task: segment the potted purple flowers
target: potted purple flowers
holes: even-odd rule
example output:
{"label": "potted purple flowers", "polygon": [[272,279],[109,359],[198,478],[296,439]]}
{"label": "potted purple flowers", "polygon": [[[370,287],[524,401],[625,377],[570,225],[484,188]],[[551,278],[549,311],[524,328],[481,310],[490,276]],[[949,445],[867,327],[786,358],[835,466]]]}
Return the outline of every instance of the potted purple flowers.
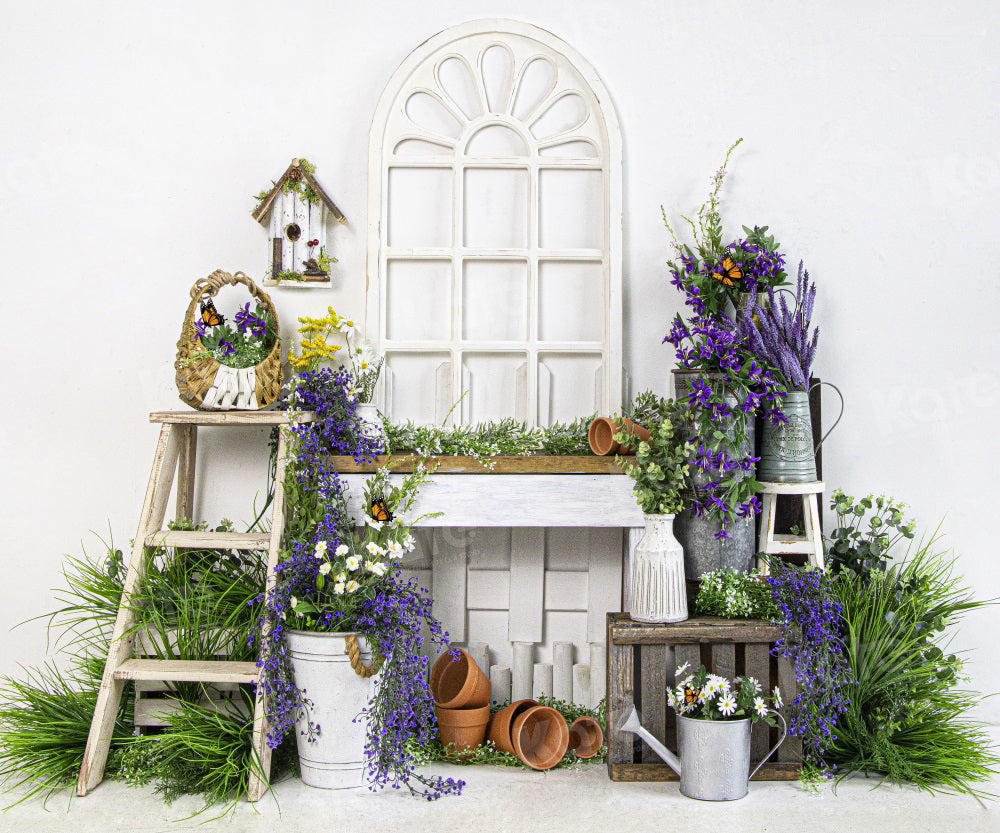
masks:
{"label": "potted purple flowers", "polygon": [[784,292],[777,294],[769,286],[767,296],[768,304],[762,305],[753,300],[738,315],[739,333],[759,360],[775,368],[784,380],[787,390],[782,408],[785,421],[765,424],[758,475],[760,481],[778,483],[802,483],[816,480],[815,452],[809,407],[810,372],[816,349],[819,331],[815,327],[810,331],[816,288],[800,260],[793,306],[786,301]]}

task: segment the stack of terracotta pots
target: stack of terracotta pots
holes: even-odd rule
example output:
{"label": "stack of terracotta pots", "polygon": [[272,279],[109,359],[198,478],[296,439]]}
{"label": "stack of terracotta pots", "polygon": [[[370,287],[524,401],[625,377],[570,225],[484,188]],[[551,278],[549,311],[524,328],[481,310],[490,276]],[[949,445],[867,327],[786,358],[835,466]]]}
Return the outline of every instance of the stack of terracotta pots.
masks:
{"label": "stack of terracotta pots", "polygon": [[481,745],[487,735],[495,748],[516,756],[529,767],[538,770],[546,770],[556,766],[571,748],[579,758],[592,758],[603,746],[604,736],[599,722],[591,717],[580,717],[569,726],[565,718],[556,710],[529,699],[515,701],[490,717],[490,704],[491,687],[488,679],[470,655],[461,649],[455,649],[455,653],[448,652],[439,657],[432,668],[430,681],[442,744],[453,753],[465,754]]}
{"label": "stack of terracotta pots", "polygon": [[487,724],[490,718],[490,705],[491,686],[488,679],[471,656],[460,648],[453,652],[446,652],[439,657],[432,668],[430,683],[442,744],[453,753],[465,753],[481,745],[484,739]]}

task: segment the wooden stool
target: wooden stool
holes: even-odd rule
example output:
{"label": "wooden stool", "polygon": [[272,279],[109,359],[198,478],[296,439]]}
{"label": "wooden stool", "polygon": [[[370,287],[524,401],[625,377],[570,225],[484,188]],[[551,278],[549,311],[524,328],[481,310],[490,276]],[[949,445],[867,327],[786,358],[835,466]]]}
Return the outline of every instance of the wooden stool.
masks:
{"label": "wooden stool", "polygon": [[[762,554],[782,555],[806,554],[811,565],[824,569],[824,545],[820,526],[819,497],[824,491],[825,485],[821,480],[803,483],[763,483],[763,520],[758,551]],[[802,498],[804,535],[775,535],[775,520],[778,495],[798,495]],[[766,561],[758,557],[758,566],[764,574],[768,573]]]}

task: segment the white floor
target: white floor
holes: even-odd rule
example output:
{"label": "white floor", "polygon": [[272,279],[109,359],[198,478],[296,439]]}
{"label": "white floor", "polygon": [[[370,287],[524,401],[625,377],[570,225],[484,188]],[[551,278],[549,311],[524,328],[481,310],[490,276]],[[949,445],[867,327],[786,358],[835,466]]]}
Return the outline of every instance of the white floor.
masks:
{"label": "white floor", "polygon": [[[737,802],[709,803],[689,800],[680,795],[676,784],[612,783],[601,765],[538,774],[492,767],[437,767],[437,771],[466,779],[465,794],[429,804],[398,793],[326,792],[305,787],[297,779],[276,785],[275,800],[267,799],[254,808],[241,802],[232,817],[205,824],[210,814],[183,820],[201,807],[195,799],[180,800],[167,808],[150,789],[137,790],[115,782],[104,783],[86,799],[74,799],[67,808],[67,795],[51,798],[45,807],[35,799],[0,813],[0,831],[98,833],[113,831],[183,831],[223,829],[234,831],[288,831],[294,833],[405,831],[409,833],[552,831],[615,833],[619,831],[681,831],[695,833],[738,833],[742,831],[792,831],[800,833],[823,831],[880,833],[938,831],[972,833],[1000,831],[1000,801],[983,807],[970,797],[932,796],[911,789],[885,788],[872,791],[873,782],[859,778],[811,795],[794,783],[762,782],[752,784],[749,796]],[[1000,794],[1000,778],[995,778],[989,791]]]}

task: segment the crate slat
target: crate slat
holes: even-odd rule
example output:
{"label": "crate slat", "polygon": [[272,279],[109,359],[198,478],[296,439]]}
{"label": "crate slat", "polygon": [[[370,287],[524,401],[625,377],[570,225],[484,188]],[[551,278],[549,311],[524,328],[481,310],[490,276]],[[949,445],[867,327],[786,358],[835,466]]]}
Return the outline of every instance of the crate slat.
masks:
{"label": "crate slat", "polygon": [[[745,674],[758,680],[766,693],[774,687],[770,683],[770,666],[769,645],[765,643],[748,643],[745,647]],[[758,723],[753,726],[751,734],[751,760],[760,760],[766,753],[770,746],[769,741],[769,727],[762,723]]]}
{"label": "crate slat", "polygon": [[[643,645],[638,648],[640,652],[640,684],[641,714],[645,727],[661,742],[665,742],[667,710],[666,701],[666,645]],[[659,762],[660,758],[647,745],[643,744],[642,751],[643,762]]]}
{"label": "crate slat", "polygon": [[[781,695],[784,705],[780,711],[785,720],[790,726],[792,718],[791,702],[795,699],[797,690],[792,668],[790,663],[786,660],[779,660],[777,672],[777,684],[780,688]],[[776,753],[776,761],[781,762],[801,761],[802,749],[801,738],[789,735]]]}
{"label": "crate slat", "polygon": [[608,750],[609,772],[612,763],[620,763],[631,762],[633,751],[632,736],[612,729],[618,726],[625,712],[633,703],[634,682],[633,675],[634,664],[632,645],[612,644],[611,627],[609,623],[607,646],[609,659],[607,665],[606,721],[608,740]]}

